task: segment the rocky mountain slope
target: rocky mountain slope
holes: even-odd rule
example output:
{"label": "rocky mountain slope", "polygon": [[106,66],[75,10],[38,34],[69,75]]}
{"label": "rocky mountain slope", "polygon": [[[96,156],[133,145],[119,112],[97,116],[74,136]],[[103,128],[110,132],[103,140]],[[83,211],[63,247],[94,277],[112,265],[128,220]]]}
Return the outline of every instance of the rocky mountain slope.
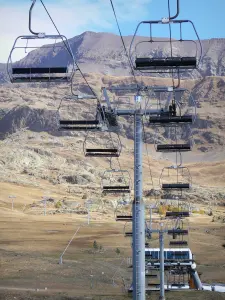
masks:
{"label": "rocky mountain slope", "polygon": [[[14,132],[15,128],[22,128],[26,127],[30,130],[38,132],[46,131],[55,136],[61,136],[66,134],[57,130],[57,122],[59,117],[63,118],[69,113],[71,117],[80,119],[93,118],[95,114],[97,104],[95,100],[84,100],[74,103],[74,100],[64,100],[59,112],[57,110],[60,102],[64,95],[68,93],[68,89],[64,84],[63,86],[48,88],[28,88],[8,87],[2,86],[0,89],[0,99],[2,115],[0,122],[1,134],[2,138],[9,133]],[[193,137],[195,144],[195,149],[201,152],[206,152],[214,150],[218,152],[223,149],[224,143],[224,116],[225,112],[223,103],[225,91],[225,77],[208,77],[199,81],[188,80],[182,81],[182,86],[190,89],[197,102],[197,118],[193,128]],[[101,86],[119,85],[120,86],[125,85],[131,86],[133,83],[132,78],[126,77],[110,77],[93,74],[86,77],[100,97]],[[132,119],[120,118],[120,133],[124,138],[133,139],[133,133],[131,129]],[[167,79],[156,79],[146,78],[144,83],[149,85],[154,84],[162,85],[168,84]],[[146,118],[146,131],[148,134],[148,143],[154,144],[154,130],[148,126]],[[121,103],[114,102],[119,108],[132,107],[133,103],[132,98],[130,98],[130,103],[120,102]],[[79,86],[79,90],[89,92],[85,89],[85,85],[81,80],[74,85]],[[110,94],[112,100],[114,95]]]}
{"label": "rocky mountain slope", "polygon": [[[65,100],[59,111],[58,109],[60,102],[64,96],[70,94],[69,86],[64,84],[56,86],[47,86],[35,84],[20,85],[2,84],[0,88],[0,144],[1,148],[0,161],[0,180],[12,183],[39,186],[45,185],[58,186],[69,193],[76,195],[82,195],[86,193],[95,193],[98,198],[100,194],[100,183],[103,175],[103,171],[109,168],[109,161],[105,159],[84,159],[83,149],[84,133],[67,133],[58,131],[58,119],[69,116],[80,119],[93,118],[96,110],[96,101],[92,100],[83,101]],[[200,73],[206,77],[199,79],[196,74],[191,78],[181,81],[181,86],[187,88],[192,92],[197,104],[197,118],[193,128],[193,137],[194,145],[193,152],[183,155],[189,159],[183,161],[189,164],[190,170],[193,174],[193,180],[194,184],[191,196],[186,197],[195,201],[208,201],[212,198],[224,202],[224,178],[218,175],[223,172],[225,156],[224,141],[224,121],[225,109],[223,104],[225,92],[224,59],[225,39],[211,39],[203,42],[204,50],[203,62]],[[101,88],[113,85],[122,86],[131,86],[135,84],[132,77],[128,76],[129,70],[119,36],[106,33],[99,33],[87,32],[70,40],[75,55],[90,84],[100,98]],[[148,160],[144,149],[144,189],[146,193],[153,188],[159,187],[158,180],[163,167],[172,163],[174,158],[156,153],[154,146],[154,130],[149,126],[147,117],[144,121],[146,134],[146,139],[150,153],[150,160],[153,171],[153,185],[149,178]],[[123,149],[121,159],[122,167],[127,168],[133,173],[133,141],[132,118],[121,118],[119,132],[122,139]],[[26,58],[18,63],[23,66],[62,65],[66,63],[65,52],[59,51],[54,53],[40,49],[28,54]],[[138,81],[143,84],[150,85],[171,85],[171,78],[139,77]],[[80,76],[75,76],[74,81],[74,89],[87,94],[91,92]],[[94,144],[108,143],[110,138],[101,135],[88,138]],[[114,106],[131,108],[133,104],[133,97],[128,101],[121,98]],[[0,64],[0,82],[5,82],[4,66]],[[165,133],[160,133],[160,140],[165,141],[167,137]],[[127,48],[132,37],[125,37]],[[191,51],[187,47],[187,55],[191,55]],[[116,95],[110,94],[111,100]],[[169,50],[164,46],[165,53]],[[153,48],[152,53],[157,54]]]}

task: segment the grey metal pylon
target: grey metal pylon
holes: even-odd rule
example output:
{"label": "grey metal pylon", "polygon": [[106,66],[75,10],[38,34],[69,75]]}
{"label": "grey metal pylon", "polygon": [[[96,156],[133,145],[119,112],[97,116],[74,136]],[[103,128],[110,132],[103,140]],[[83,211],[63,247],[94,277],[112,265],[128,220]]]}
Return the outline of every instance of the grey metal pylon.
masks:
{"label": "grey metal pylon", "polygon": [[[145,209],[143,200],[142,195],[142,152],[142,117],[148,115],[160,113],[160,109],[141,109],[141,98],[138,94],[135,98],[135,109],[114,109],[113,113],[118,116],[134,116],[134,199],[132,207],[132,236],[133,264],[133,300],[145,300]],[[107,105],[108,111],[112,111],[112,106],[111,108],[110,101],[105,88],[104,89],[104,96],[107,101]],[[126,88],[120,88],[120,90],[126,90]]]}
{"label": "grey metal pylon", "polygon": [[159,232],[160,251],[160,295],[159,300],[165,300],[165,294],[164,277],[164,235],[163,224],[161,224]]}
{"label": "grey metal pylon", "polygon": [[134,191],[133,212],[132,217],[133,215],[133,245],[132,250],[133,248],[133,299],[138,300],[145,300],[145,221],[144,204],[142,196],[142,116],[139,110],[135,110],[134,115],[134,133],[135,131],[134,140]]}

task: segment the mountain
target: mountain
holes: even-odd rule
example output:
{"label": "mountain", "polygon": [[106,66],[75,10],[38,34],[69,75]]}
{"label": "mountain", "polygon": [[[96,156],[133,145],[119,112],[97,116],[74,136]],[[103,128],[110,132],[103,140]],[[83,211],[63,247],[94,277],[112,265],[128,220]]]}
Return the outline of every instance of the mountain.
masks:
{"label": "mountain", "polygon": [[[123,48],[120,36],[109,33],[98,33],[87,31],[68,40],[70,44],[76,60],[83,71],[89,73],[98,73],[107,75],[122,76],[130,75],[130,70],[127,58]],[[203,77],[208,76],[225,76],[225,39],[216,39],[202,40],[203,54],[199,72]],[[63,48],[47,49],[42,47],[37,50],[32,51],[23,59],[16,63],[17,65],[26,67],[31,66],[61,66],[68,65],[68,60],[71,64],[71,59]],[[170,55],[170,44],[165,37],[159,47],[158,43],[144,43],[140,53],[144,55],[156,56]],[[180,45],[175,42],[174,51],[179,53],[180,52],[187,56],[195,56],[195,49],[191,43],[189,44],[184,43]],[[127,50],[129,49],[132,38],[132,36],[125,36],[124,40]],[[149,37],[137,37],[137,42],[144,41],[148,41]],[[188,74],[193,78],[197,78],[199,75],[197,71]],[[62,42],[56,45],[63,45]],[[0,67],[0,75],[1,73],[1,65]]]}

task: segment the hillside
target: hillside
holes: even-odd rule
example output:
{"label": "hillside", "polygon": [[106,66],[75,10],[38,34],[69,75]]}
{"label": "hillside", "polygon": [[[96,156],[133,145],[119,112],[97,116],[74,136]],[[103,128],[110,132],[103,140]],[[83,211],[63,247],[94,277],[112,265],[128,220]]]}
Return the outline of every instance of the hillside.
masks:
{"label": "hillside", "polygon": [[[2,138],[0,160],[2,167],[0,175],[0,181],[37,186],[43,185],[43,181],[54,189],[58,186],[65,191],[69,190],[76,197],[93,192],[96,196],[101,194],[101,179],[105,170],[109,168],[109,159],[84,158],[83,145],[86,134],[81,132],[67,133],[58,131],[58,120],[69,113],[71,117],[80,119],[93,118],[96,107],[96,100],[80,100],[75,103],[65,99],[58,113],[58,107],[61,100],[68,92],[68,88],[63,85],[58,87],[46,88],[38,88],[0,87],[0,94],[1,109],[6,113],[0,121],[1,134]],[[224,201],[224,177],[216,177],[223,169],[225,157],[224,144],[224,133],[222,129],[224,125],[223,117],[225,113],[223,104],[224,84],[224,77],[209,77],[202,81],[184,80],[181,85],[191,88],[198,98],[198,112],[196,124],[194,125],[193,136],[195,144],[193,152],[183,155],[185,162],[189,163],[190,170],[193,175],[193,189],[189,198],[208,202],[212,193],[219,203]],[[171,164],[175,155],[163,155],[155,152],[154,144],[154,132],[145,119],[145,128],[149,151],[154,184],[148,180],[144,179],[144,189],[146,193],[153,188],[159,189],[158,181],[162,168]],[[120,127],[119,132],[122,139],[123,148],[120,160],[123,167],[129,170],[133,177],[133,135],[131,118],[120,118]],[[91,74],[86,77],[98,93],[101,86],[132,84],[132,78],[126,77],[111,77]],[[109,135],[101,133],[90,135],[87,139],[92,145],[107,144],[110,140]],[[165,84],[166,79],[146,78],[145,84]],[[144,172],[148,179],[149,173],[146,153],[144,147]],[[113,166],[118,167],[117,161],[113,159]],[[119,106],[121,108],[126,104],[122,101]],[[83,86],[80,81],[80,90]],[[217,163],[218,159],[222,163]]]}

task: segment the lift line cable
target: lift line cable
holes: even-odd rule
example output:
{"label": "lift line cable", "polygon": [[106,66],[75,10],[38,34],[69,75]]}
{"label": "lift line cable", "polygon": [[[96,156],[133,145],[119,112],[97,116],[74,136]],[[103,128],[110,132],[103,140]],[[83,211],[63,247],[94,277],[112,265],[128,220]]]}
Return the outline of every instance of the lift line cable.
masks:
{"label": "lift line cable", "polygon": [[148,150],[147,145],[146,135],[145,128],[143,120],[142,121],[142,125],[143,129],[144,137],[145,146],[147,155],[149,170],[149,173],[150,175],[153,188],[154,190],[154,185],[152,173],[150,162],[149,154]]}
{"label": "lift line cable", "polygon": [[128,54],[122,34],[119,24],[117,16],[115,10],[113,3],[113,0],[110,0],[111,6],[114,14],[118,29],[120,36],[124,49],[126,55],[128,60],[131,71],[132,74],[137,85],[138,87],[138,82],[136,77],[135,74],[134,70],[131,63],[130,58]]}
{"label": "lift line cable", "polygon": [[[76,61],[75,62],[75,63],[83,78],[86,83],[90,89],[92,93],[96,98],[98,103],[100,106],[100,108],[104,114],[104,112],[102,108],[101,103],[96,94],[88,82],[86,78],[81,70],[78,65]],[[42,0],[40,0],[43,6],[51,21],[59,35],[61,35],[54,21],[51,16]],[[129,58],[124,42],[120,29],[118,22],[118,20],[117,22],[121,37],[124,47],[127,56],[129,61],[130,66],[131,66],[130,62]],[[113,5],[112,0],[110,0],[113,8],[116,20],[117,20],[117,19]],[[118,162],[120,168],[121,170],[121,167],[120,162],[118,156],[117,158]],[[64,44],[68,52],[68,50],[69,50],[64,40],[63,42]],[[133,72],[133,68],[131,67],[133,75],[134,74],[134,77],[137,82],[135,75]],[[61,99],[60,106],[61,106],[62,101]],[[111,140],[112,138],[110,134]],[[112,141],[113,143],[113,140]]]}
{"label": "lift line cable", "polygon": [[[75,63],[75,64],[81,75],[88,86],[94,97],[96,97],[97,101],[98,102],[103,113],[104,113],[102,108],[101,103],[96,94],[88,82],[86,78],[80,68],[75,60],[74,59]],[[40,0],[43,6],[51,21],[59,35],[61,36],[60,32],[57,27],[49,12],[47,8],[43,2],[43,0]],[[66,44],[64,40],[63,41],[63,42],[68,52],[69,52],[68,46]],[[71,81],[71,87],[72,85],[73,77]]]}
{"label": "lift line cable", "polygon": [[[173,57],[172,41],[172,31],[170,21],[169,23],[169,27],[170,39],[170,43],[171,57]],[[168,6],[169,20],[171,16],[170,1],[170,0],[168,0]],[[172,69],[172,79],[173,87],[175,87],[174,77],[174,73]]]}

